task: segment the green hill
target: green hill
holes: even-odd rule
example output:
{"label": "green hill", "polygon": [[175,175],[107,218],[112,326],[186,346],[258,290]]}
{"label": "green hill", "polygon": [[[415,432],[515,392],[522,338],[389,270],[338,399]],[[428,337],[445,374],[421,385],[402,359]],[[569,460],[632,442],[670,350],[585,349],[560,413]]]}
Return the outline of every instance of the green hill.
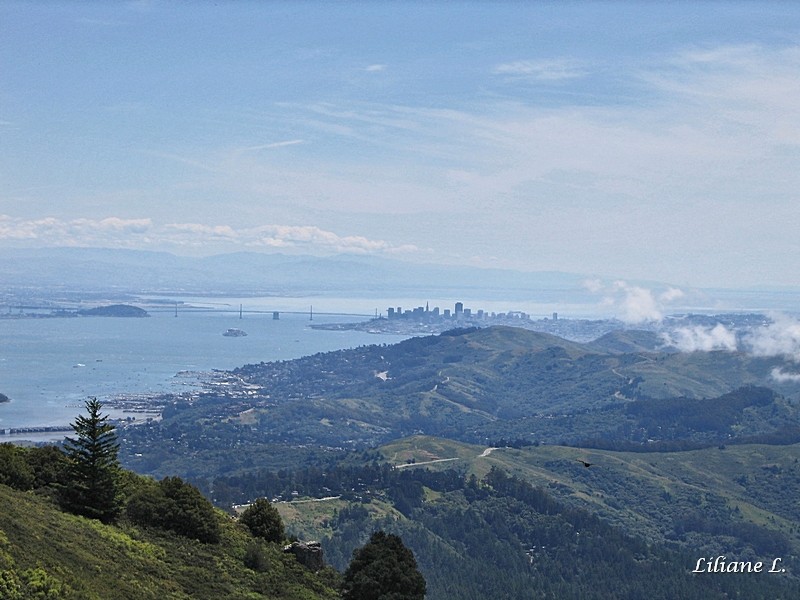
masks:
{"label": "green hill", "polygon": [[268,598],[306,600],[339,597],[322,579],[299,565],[294,557],[283,554],[279,546],[265,543],[257,545],[259,556],[258,571],[245,566],[248,551],[252,554],[255,542],[248,532],[221,512],[217,515],[223,529],[220,544],[206,544],[162,530],[137,528],[129,524],[109,525],[62,512],[48,499],[32,492],[22,492],[0,484],[0,597],[9,600],[35,598],[50,598],[63,600],[226,599]]}
{"label": "green hill", "polygon": [[[714,444],[735,439],[754,441],[752,436],[776,434],[785,427],[800,428],[797,383],[775,381],[770,375],[784,360],[729,352],[687,353],[640,351],[651,336],[634,334],[610,336],[601,343],[580,344],[545,334],[503,326],[410,339],[390,346],[370,346],[310,356],[290,361],[247,365],[229,372],[194,403],[178,399],[167,407],[161,421],[126,429],[123,456],[127,465],[138,472],[209,477],[249,466],[264,456],[277,467],[297,465],[313,449],[372,447],[420,432],[476,444],[499,439],[575,444],[595,439],[641,443],[649,440]],[[629,403],[640,402],[656,406],[682,397],[687,411],[691,400],[713,399],[755,385],[784,394],[765,405],[742,405],[739,417],[710,433],[689,427],[678,437],[667,438],[647,428],[643,416],[632,413]],[[297,451],[287,454],[287,444]],[[749,427],[734,427],[747,421]]]}
{"label": "green hill", "polygon": [[[424,436],[414,436],[380,447],[380,456],[389,463],[375,462],[377,454],[355,455],[338,464],[220,478],[216,484],[246,494],[284,497],[287,501],[277,504],[289,531],[321,539],[330,563],[341,568],[374,527],[398,533],[415,554],[428,584],[429,600],[548,597],[569,598],[796,598],[800,591],[800,532],[796,524],[800,516],[800,447],[755,445],[668,453],[625,453],[540,445],[520,448],[490,448]],[[718,556],[734,561],[770,564],[778,557],[785,574],[691,574],[699,559]]]}
{"label": "green hill", "polygon": [[[800,446],[746,445],[667,453],[633,453],[544,445],[519,448],[495,448],[489,452],[482,447],[420,436],[394,442],[381,448],[382,454],[402,465],[415,461],[409,468],[445,469],[456,468],[481,478],[494,466],[547,490],[555,497],[573,506],[584,508],[631,533],[659,543],[670,541],[704,553],[713,554],[730,548],[730,538],[741,537],[737,547],[755,544],[761,551],[800,554],[800,501]],[[443,461],[454,456],[456,461]],[[586,468],[581,460],[592,465]]]}
{"label": "green hill", "polygon": [[81,316],[123,317],[141,318],[150,316],[145,310],[135,306],[122,304],[110,305],[78,310],[77,314]]}
{"label": "green hill", "polygon": [[[489,328],[453,331],[387,346],[369,346],[282,362],[248,365],[219,376],[199,398],[169,401],[161,420],[119,430],[125,465],[140,473],[184,476],[225,509],[263,497],[276,500],[291,533],[321,539],[329,563],[340,569],[376,527],[399,535],[414,552],[428,584],[429,600],[560,598],[800,598],[800,445],[800,413],[797,384],[770,378],[783,361],[724,352],[682,354],[647,350],[653,338],[636,334],[610,336],[590,345],[519,329]],[[215,513],[221,531],[219,543],[203,543],[183,537],[149,503],[160,496],[133,475],[130,482],[146,493],[128,493],[127,518],[112,527],[62,513],[44,496],[0,487],[0,544],[6,585],[56,587],[65,598],[334,598],[335,572],[314,576],[270,544],[260,544],[222,512]],[[787,574],[692,574],[697,561],[720,556],[747,563],[782,561]],[[34,488],[43,471],[37,462],[28,470],[10,463],[9,477]]]}

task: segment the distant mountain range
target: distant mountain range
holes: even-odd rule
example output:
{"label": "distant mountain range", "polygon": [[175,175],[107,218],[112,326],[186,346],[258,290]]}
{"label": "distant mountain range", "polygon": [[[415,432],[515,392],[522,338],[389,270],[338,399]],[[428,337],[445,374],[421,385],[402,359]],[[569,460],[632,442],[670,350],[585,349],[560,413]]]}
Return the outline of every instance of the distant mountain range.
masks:
{"label": "distant mountain range", "polygon": [[63,298],[75,292],[83,299],[92,292],[106,299],[147,294],[217,296],[316,296],[378,298],[440,298],[533,303],[543,306],[579,307],[583,315],[626,313],[630,308],[619,303],[638,302],[651,291],[655,302],[661,297],[672,296],[665,306],[673,313],[701,311],[796,311],[799,289],[758,287],[743,289],[697,289],[656,281],[634,281],[618,282],[608,279],[599,284],[601,289],[590,290],[586,281],[600,281],[592,274],[545,271],[532,272],[453,265],[413,263],[373,256],[343,255],[324,257],[275,253],[242,252],[199,257],[180,256],[165,252],[77,247],[51,247],[47,248],[0,248],[0,291],[13,297],[40,296],[55,293]]}
{"label": "distant mountain range", "polygon": [[89,248],[45,248],[41,249],[4,249],[0,255],[0,279],[6,286],[31,286],[67,290],[76,289],[133,293],[152,292],[172,292],[284,295],[315,293],[349,293],[370,294],[436,291],[503,290],[503,298],[515,295],[523,297],[532,290],[547,290],[557,298],[587,296],[582,284],[586,275],[555,272],[524,273],[506,270],[410,263],[382,258],[350,255],[321,257],[243,252],[202,257],[184,257],[162,252]]}

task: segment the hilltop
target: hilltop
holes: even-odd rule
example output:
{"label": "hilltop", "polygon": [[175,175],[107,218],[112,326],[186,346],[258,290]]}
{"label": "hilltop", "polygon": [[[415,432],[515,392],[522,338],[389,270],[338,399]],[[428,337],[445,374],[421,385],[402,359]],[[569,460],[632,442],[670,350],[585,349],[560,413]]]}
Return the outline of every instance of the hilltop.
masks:
{"label": "hilltop", "polygon": [[[138,471],[162,475],[191,473],[210,477],[230,469],[245,468],[250,455],[268,455],[276,467],[294,465],[308,453],[375,446],[419,432],[471,443],[489,443],[499,439],[646,450],[665,448],[679,449],[756,441],[800,441],[800,412],[797,401],[797,383],[772,379],[773,370],[783,365],[784,360],[731,352],[640,351],[646,335],[609,338],[585,345],[542,333],[504,326],[479,329],[455,330],[436,336],[413,338],[394,345],[379,345],[319,354],[289,361],[248,365],[218,375],[197,400],[177,399],[167,404],[162,421],[125,430],[128,465]],[[660,429],[662,417],[670,419],[668,428]]]}

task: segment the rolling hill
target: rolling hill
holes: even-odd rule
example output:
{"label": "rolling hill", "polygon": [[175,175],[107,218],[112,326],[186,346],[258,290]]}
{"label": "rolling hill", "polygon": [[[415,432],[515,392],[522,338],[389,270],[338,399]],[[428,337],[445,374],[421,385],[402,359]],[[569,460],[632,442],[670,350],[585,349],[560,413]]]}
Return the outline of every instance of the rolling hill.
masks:
{"label": "rolling hill", "polygon": [[[742,442],[800,440],[800,412],[797,405],[798,383],[774,381],[770,373],[785,361],[730,352],[621,352],[617,336],[613,352],[604,347],[610,341],[583,345],[546,334],[505,327],[456,330],[436,336],[413,338],[394,345],[377,345],[310,356],[290,361],[247,365],[220,376],[196,402],[177,399],[165,410],[162,421],[125,430],[124,458],[133,470],[160,475],[203,473],[207,477],[226,470],[243,468],[257,447],[274,455],[275,445],[297,447],[299,456],[312,448],[365,448],[419,432],[478,444],[500,439],[565,444],[639,444],[673,444],[674,449]],[[668,406],[680,418],[663,431],[652,419],[659,406]],[[695,401],[702,402],[712,422],[691,421]],[[736,409],[732,415],[725,395],[738,391]],[[628,334],[628,340],[647,338]],[[284,465],[295,465],[296,456]],[[231,456],[232,446],[241,449]]]}
{"label": "rolling hill", "polygon": [[[381,528],[399,533],[414,552],[427,580],[430,600],[465,598],[527,598],[534,594],[564,598],[794,598],[800,591],[799,531],[800,447],[752,445],[684,452],[641,454],[540,445],[517,448],[489,448],[425,436],[414,436],[380,447],[378,455],[352,456],[336,465],[272,473],[263,472],[219,479],[217,483],[252,494],[263,493],[285,499],[277,504],[290,532],[321,539],[330,563],[341,568],[372,529]],[[777,557],[784,574],[692,574],[699,559],[726,555],[729,561],[773,564]]]}
{"label": "rolling hill", "polygon": [[220,512],[219,519],[224,530],[220,544],[207,544],[161,530],[138,528],[129,524],[109,525],[62,512],[46,497],[0,485],[0,597],[9,600],[26,600],[30,598],[52,598],[62,600],[163,600],[268,598],[286,600],[332,599],[339,597],[327,581],[304,568],[291,556],[283,554],[277,544],[260,545],[261,564],[258,571],[246,566],[245,556],[253,540],[249,533]]}

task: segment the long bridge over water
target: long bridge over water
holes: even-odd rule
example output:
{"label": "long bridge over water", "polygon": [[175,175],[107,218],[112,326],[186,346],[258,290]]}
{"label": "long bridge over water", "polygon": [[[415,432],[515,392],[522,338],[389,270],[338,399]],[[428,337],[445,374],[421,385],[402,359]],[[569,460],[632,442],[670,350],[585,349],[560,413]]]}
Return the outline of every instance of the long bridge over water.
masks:
{"label": "long bridge over water", "polygon": [[[179,305],[170,306],[165,304],[154,307],[147,305],[147,313],[170,313],[177,317],[181,314],[216,313],[222,313],[239,314],[242,318],[246,315],[272,315],[273,319],[279,319],[281,314],[298,315],[308,315],[310,320],[318,316],[373,318],[378,317],[378,310],[373,314],[342,312],[316,311],[311,307],[307,310],[283,310],[261,309],[235,308],[228,304],[211,307],[205,306]],[[39,316],[77,316],[81,309],[76,307],[62,307],[50,305],[31,305],[7,305],[0,310],[0,317]]]}

